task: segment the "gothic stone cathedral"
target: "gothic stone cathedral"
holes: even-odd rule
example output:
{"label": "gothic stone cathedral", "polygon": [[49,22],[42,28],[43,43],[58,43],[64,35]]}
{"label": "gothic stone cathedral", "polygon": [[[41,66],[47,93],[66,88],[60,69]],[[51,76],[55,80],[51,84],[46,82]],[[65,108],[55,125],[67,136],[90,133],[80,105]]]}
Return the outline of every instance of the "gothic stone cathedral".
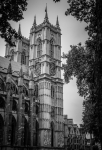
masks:
{"label": "gothic stone cathedral", "polygon": [[34,22],[30,32],[29,40],[21,35],[21,28],[19,24],[18,34],[23,37],[21,40],[17,39],[13,39],[14,43],[15,43],[16,47],[10,47],[7,43],[6,46],[5,58],[0,56],[0,144],[10,145],[27,146],[25,145],[33,146],[37,146],[62,147],[64,146],[64,135],[63,112],[63,82],[61,78],[61,30],[59,26],[58,16],[56,21],[56,25],[54,27],[49,21],[47,12],[47,8],[46,6],[45,17],[43,23],[39,25],[36,24],[36,17],[34,17]]}

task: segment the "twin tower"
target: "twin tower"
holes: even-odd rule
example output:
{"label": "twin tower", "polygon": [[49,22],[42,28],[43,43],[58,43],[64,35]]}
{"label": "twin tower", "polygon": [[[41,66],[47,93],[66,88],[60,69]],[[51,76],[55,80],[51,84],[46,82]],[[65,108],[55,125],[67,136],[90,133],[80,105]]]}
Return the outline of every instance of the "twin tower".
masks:
{"label": "twin tower", "polygon": [[[20,25],[19,26],[18,34],[23,37],[22,38],[21,40],[17,39],[18,40],[14,40],[16,47],[11,47],[7,44],[6,43],[6,48],[5,57],[11,59],[11,65],[13,61],[19,63],[20,63],[23,72],[25,73],[24,80],[29,85],[28,90],[28,92],[30,87],[33,91],[35,88],[35,92],[37,93],[37,95],[35,94],[35,98],[30,97],[28,93],[28,97],[27,101],[29,100],[30,105],[30,109],[32,108],[31,106],[31,102],[33,107],[33,103],[37,102],[39,103],[38,107],[34,112],[30,110],[31,112],[36,114],[30,114],[30,118],[31,116],[33,121],[33,117],[35,117],[36,124],[32,122],[30,122],[30,136],[33,142],[34,140],[34,136],[33,131],[37,133],[37,139],[36,139],[40,146],[45,146],[60,147],[64,146],[64,134],[63,113],[63,82],[61,78],[61,30],[59,24],[58,18],[57,16],[56,24],[55,26],[50,23],[49,20],[47,11],[47,7],[46,5],[44,22],[39,25],[36,24],[36,17],[34,17],[34,21],[31,29],[30,30],[30,34],[29,39],[26,39],[26,38],[22,36]],[[23,68],[25,67],[28,72],[24,72]],[[37,85],[37,89],[35,86],[32,86],[32,82],[34,82],[34,85]],[[26,102],[26,98],[24,98],[25,100]],[[28,123],[29,125],[29,121],[28,119]],[[33,143],[32,146],[34,145]]]}

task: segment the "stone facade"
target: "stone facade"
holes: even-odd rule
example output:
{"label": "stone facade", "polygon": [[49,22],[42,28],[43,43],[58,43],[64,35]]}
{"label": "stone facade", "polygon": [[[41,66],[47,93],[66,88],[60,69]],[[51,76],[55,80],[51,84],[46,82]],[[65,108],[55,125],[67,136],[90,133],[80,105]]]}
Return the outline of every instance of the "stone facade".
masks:
{"label": "stone facade", "polygon": [[69,119],[66,114],[65,116],[64,114],[64,126],[65,124],[64,131],[64,140],[65,144],[64,142],[65,147],[69,147],[67,148],[77,150],[81,149],[85,149],[85,146],[86,138],[85,134],[81,125],[80,126],[79,128],[78,125],[73,123],[73,119]]}
{"label": "stone facade", "polygon": [[[29,39],[22,36],[20,24],[19,26],[18,33],[23,39],[12,39],[15,44],[15,47],[11,47],[6,43],[5,57],[0,57],[0,145],[4,144],[23,146],[36,146],[59,147],[63,147],[66,143],[67,138],[68,140],[68,135],[65,131],[68,123],[66,125],[66,120],[63,116],[63,81],[61,78],[61,30],[59,25],[58,16],[57,18],[55,26],[50,23],[48,17],[47,8],[46,6],[45,17],[43,23],[39,25],[36,24],[36,17],[34,17],[34,21],[32,26],[30,30],[30,34]],[[74,128],[74,124],[71,124],[72,128]],[[77,128],[78,132],[79,133],[78,126]]]}
{"label": "stone facade", "polygon": [[21,28],[19,24],[18,34],[23,37],[20,39],[12,39],[16,46],[11,48],[7,43],[6,45],[5,58],[0,57],[0,121],[0,137],[0,144],[25,145],[37,146],[38,145],[42,146],[57,147],[64,147],[64,136],[63,113],[63,82],[61,78],[61,30],[59,26],[58,17],[57,18],[55,27],[49,21],[47,12],[47,8],[46,6],[45,17],[43,23],[39,25],[36,24],[36,17],[34,17],[33,25],[30,31],[29,40],[22,36],[21,32]]}

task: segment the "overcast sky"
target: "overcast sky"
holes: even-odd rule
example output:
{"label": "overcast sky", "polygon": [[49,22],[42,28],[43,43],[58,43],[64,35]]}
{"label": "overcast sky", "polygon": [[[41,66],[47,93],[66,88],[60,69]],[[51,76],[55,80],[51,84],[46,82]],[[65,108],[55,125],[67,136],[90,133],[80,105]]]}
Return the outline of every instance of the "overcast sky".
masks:
{"label": "overcast sky", "polygon": [[[67,0],[61,0],[61,2],[59,3],[54,3],[53,0],[29,0],[26,13],[25,11],[24,14],[24,19],[17,23],[11,22],[13,28],[14,28],[18,31],[19,22],[21,25],[21,29],[22,35],[28,38],[29,38],[30,28],[31,28],[33,23],[34,17],[36,14],[36,19],[37,25],[43,22],[45,14],[45,10],[46,4],[47,2],[47,7],[49,20],[51,24],[55,25],[57,16],[58,14],[59,22],[62,34],[61,40],[62,50],[62,54],[63,52],[67,53],[70,49],[70,45],[77,44],[80,42],[83,44],[88,37],[87,34],[84,29],[86,25],[84,22],[81,22],[81,23],[71,16],[65,16],[65,10],[67,10],[68,6]],[[63,92],[64,108],[64,114],[68,114],[68,118],[73,118],[74,123],[78,124],[82,123],[82,106],[83,98],[79,96],[77,92],[78,92],[76,85],[76,80],[75,78],[68,84],[64,84]],[[0,38],[0,55],[3,56],[5,55],[5,44],[4,40]]]}

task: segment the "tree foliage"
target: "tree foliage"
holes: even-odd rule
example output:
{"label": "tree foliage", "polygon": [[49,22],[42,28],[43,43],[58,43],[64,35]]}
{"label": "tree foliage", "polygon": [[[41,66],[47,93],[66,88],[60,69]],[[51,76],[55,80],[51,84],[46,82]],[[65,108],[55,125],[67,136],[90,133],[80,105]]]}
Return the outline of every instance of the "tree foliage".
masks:
{"label": "tree foliage", "polygon": [[0,3],[0,36],[5,39],[5,41],[11,45],[11,46],[13,45],[12,38],[12,37],[16,38],[20,38],[15,29],[13,29],[10,23],[10,21],[14,21],[17,22],[21,20],[22,18],[23,20],[23,11],[26,11],[27,7],[27,0],[2,0]]}
{"label": "tree foliage", "polygon": [[77,19],[77,20],[86,22],[87,24],[88,25],[84,28],[88,33],[89,37],[86,41],[85,44],[85,48],[83,47],[75,46],[75,45],[71,47],[71,49],[68,54],[64,54],[63,58],[66,58],[66,64],[63,64],[65,81],[67,84],[73,75],[77,78],[77,85],[79,94],[84,97],[85,100],[84,105],[85,108],[83,114],[83,120],[87,131],[92,132],[93,132],[96,137],[97,135],[101,142],[101,147],[102,145],[102,91],[101,93],[102,85],[102,1],[100,0],[69,0],[67,1],[69,6],[65,13],[65,15],[71,15]]}

